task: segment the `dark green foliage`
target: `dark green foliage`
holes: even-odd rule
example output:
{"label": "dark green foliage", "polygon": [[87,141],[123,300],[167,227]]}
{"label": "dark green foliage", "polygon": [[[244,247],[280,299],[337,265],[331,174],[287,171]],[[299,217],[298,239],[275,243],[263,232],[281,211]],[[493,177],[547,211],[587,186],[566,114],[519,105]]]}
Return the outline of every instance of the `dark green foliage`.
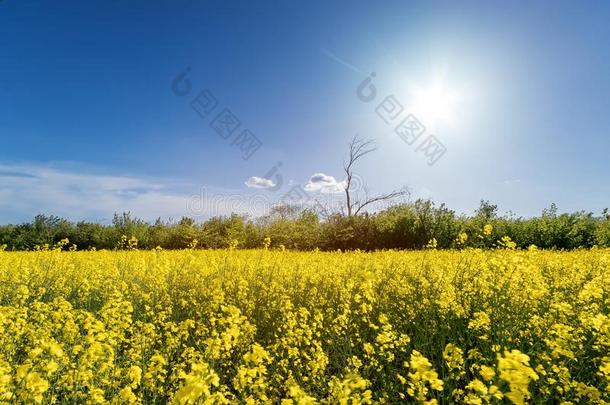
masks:
{"label": "dark green foliage", "polygon": [[[237,248],[261,248],[270,237],[270,248],[338,250],[420,249],[425,247],[432,238],[436,239],[438,248],[452,248],[471,247],[492,248],[498,246],[498,239],[508,235],[521,249],[533,245],[547,249],[572,249],[610,246],[610,214],[605,209],[599,217],[587,212],[559,213],[554,204],[536,217],[526,218],[498,214],[496,205],[484,200],[473,216],[459,216],[443,204],[437,205],[429,200],[418,200],[412,203],[395,205],[377,213],[367,213],[356,216],[332,215],[322,222],[314,211],[291,206],[277,206],[266,216],[252,220],[236,215],[211,218],[204,222],[198,222],[186,217],[177,222],[168,222],[157,219],[153,224],[133,217],[128,212],[114,215],[112,224],[101,224],[82,221],[76,223],[54,216],[37,215],[31,222],[15,225],[0,225],[0,245],[6,245],[7,250],[30,250],[47,245],[52,246],[66,238],[70,241],[66,249],[75,245],[78,250],[117,248],[123,234],[128,238],[136,237],[138,248],[149,249],[160,247],[167,249],[181,249],[192,247],[195,239],[199,248],[226,248],[237,244]],[[490,224],[493,228],[490,235],[483,235],[483,226]],[[457,240],[460,233],[468,235],[467,242],[459,244]]]}

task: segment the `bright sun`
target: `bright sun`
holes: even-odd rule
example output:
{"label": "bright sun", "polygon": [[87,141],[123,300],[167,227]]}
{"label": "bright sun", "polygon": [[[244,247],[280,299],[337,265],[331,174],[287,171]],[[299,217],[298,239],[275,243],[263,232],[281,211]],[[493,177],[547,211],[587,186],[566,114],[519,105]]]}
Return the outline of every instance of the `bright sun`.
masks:
{"label": "bright sun", "polygon": [[455,121],[456,107],[458,100],[457,93],[449,89],[443,82],[439,80],[427,87],[416,87],[414,90],[413,112],[427,125],[435,126],[439,124],[451,124]]}

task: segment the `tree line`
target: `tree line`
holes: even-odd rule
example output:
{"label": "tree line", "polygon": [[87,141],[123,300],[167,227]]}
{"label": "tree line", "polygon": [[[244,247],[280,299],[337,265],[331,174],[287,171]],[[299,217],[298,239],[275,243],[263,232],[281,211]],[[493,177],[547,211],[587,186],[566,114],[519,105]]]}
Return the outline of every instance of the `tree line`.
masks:
{"label": "tree line", "polygon": [[542,211],[539,216],[528,218],[497,214],[497,206],[483,200],[474,215],[458,215],[444,204],[437,205],[432,200],[419,200],[409,203],[397,204],[378,212],[355,215],[334,214],[323,219],[314,211],[293,206],[281,205],[274,207],[268,215],[256,219],[235,215],[211,218],[201,223],[185,216],[180,221],[162,221],[148,222],[134,217],[129,213],[115,214],[111,225],[85,221],[75,222],[54,216],[38,215],[30,222],[0,226],[0,245],[7,250],[36,250],[60,246],[64,249],[80,250],[105,249],[169,249],[200,248],[214,249],[232,247],[251,249],[263,247],[302,250],[339,250],[420,249],[431,246],[442,249],[471,247],[488,248],[509,246],[519,248],[570,249],[598,247],[610,247],[610,215],[606,209],[599,216],[589,212],[559,213],[555,205]]}

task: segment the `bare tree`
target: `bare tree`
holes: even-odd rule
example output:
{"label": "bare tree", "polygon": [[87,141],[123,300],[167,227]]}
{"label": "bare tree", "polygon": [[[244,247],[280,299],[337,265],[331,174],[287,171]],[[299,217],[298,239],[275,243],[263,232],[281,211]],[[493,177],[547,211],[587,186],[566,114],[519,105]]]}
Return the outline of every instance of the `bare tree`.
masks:
{"label": "bare tree", "polygon": [[349,155],[346,161],[344,161],[344,171],[346,176],[345,185],[345,189],[347,216],[353,216],[357,215],[366,207],[374,203],[390,200],[408,195],[408,188],[402,188],[389,193],[372,196],[369,195],[367,187],[363,185],[364,197],[359,199],[359,190],[353,190],[352,186],[354,179],[354,166],[358,160],[376,150],[373,140],[365,140],[356,135],[351,141],[349,145]]}

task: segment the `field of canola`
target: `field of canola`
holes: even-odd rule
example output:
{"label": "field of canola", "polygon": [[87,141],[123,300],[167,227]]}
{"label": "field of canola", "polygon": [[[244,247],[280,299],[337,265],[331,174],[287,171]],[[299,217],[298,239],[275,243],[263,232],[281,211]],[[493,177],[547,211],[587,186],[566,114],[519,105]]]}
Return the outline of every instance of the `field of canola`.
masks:
{"label": "field of canola", "polygon": [[610,403],[610,250],[563,252],[492,250],[350,253],[294,252],[263,250],[243,251],[228,249],[215,251],[0,252],[0,403],[221,403],[336,404],[403,403]]}

